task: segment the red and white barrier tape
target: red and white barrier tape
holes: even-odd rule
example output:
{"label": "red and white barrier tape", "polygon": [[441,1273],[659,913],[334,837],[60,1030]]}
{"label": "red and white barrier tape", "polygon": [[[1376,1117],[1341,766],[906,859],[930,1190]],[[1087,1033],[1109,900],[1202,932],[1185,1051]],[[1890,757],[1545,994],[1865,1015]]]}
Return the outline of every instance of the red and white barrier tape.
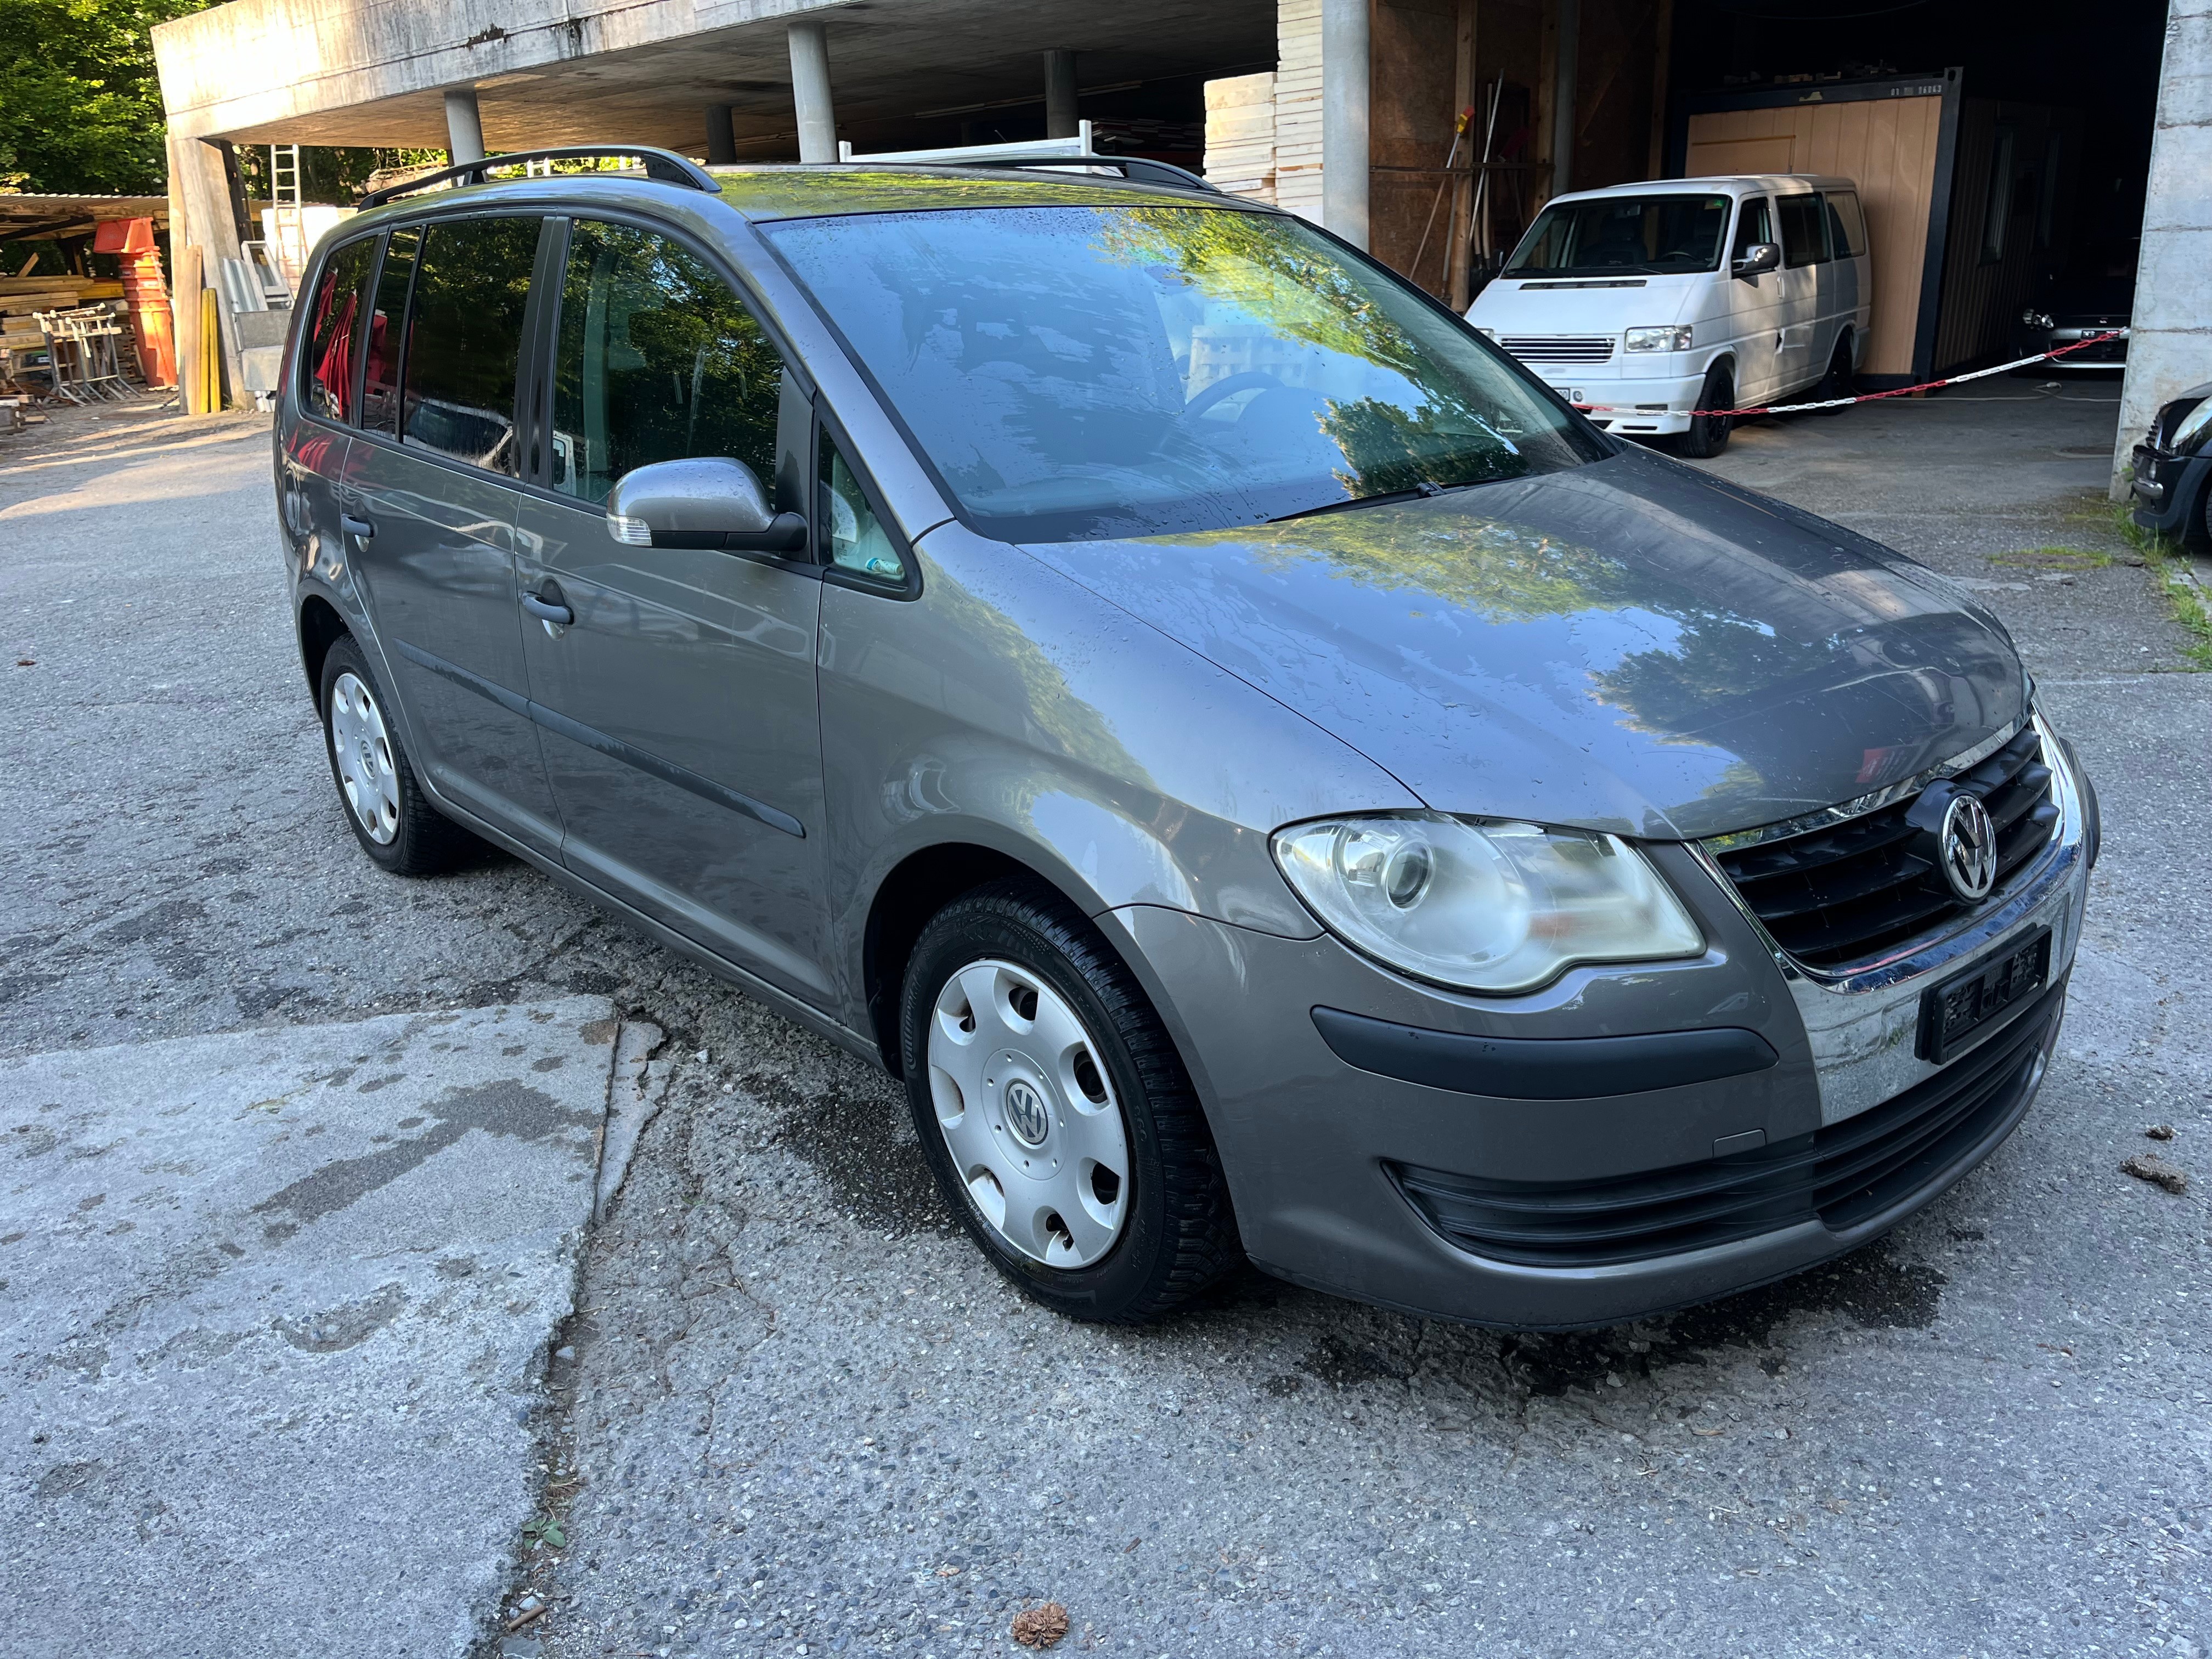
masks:
{"label": "red and white barrier tape", "polygon": [[[1692,416],[1741,416],[1806,412],[1843,407],[1856,404],[1898,398],[1993,376],[2117,338],[2125,337],[2130,331],[2123,327],[2011,362],[1935,381],[1846,398],[1791,404],[1719,410],[1695,410],[1686,412]],[[1632,406],[1577,404],[1572,406],[1586,413],[1659,413],[1650,410],[1638,410]]]}

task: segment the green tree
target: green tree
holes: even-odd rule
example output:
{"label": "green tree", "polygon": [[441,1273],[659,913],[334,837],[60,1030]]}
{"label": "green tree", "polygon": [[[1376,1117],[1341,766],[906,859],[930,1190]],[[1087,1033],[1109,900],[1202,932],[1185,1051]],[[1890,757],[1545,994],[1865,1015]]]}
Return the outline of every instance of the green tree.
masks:
{"label": "green tree", "polygon": [[0,186],[34,191],[151,194],[166,189],[164,120],[150,39],[153,25],[204,9],[214,0],[0,0]]}

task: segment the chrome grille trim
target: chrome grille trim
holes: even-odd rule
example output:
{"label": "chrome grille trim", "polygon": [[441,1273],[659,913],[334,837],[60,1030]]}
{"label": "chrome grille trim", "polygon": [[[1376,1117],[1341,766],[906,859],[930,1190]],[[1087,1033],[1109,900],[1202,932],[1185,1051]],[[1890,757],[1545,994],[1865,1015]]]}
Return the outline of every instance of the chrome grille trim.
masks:
{"label": "chrome grille trim", "polygon": [[1972,769],[2000,750],[2027,726],[2033,714],[2021,717],[1983,742],[1911,778],[1844,802],[1769,824],[1703,839],[1698,845],[1713,854],[1741,851],[1770,841],[1785,839],[1823,829],[1832,829],[1915,796],[1929,784]]}
{"label": "chrome grille trim", "polygon": [[1540,336],[1523,337],[1501,336],[1497,343],[1517,359],[1529,362],[1593,364],[1608,362],[1613,355],[1615,342],[1612,336]]}

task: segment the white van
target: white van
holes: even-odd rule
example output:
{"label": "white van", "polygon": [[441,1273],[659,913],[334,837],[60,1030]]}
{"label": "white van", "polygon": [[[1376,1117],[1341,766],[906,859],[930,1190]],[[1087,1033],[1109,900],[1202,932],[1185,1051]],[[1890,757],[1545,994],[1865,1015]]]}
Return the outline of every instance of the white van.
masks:
{"label": "white van", "polygon": [[1562,196],[1548,203],[1498,276],[1474,300],[1467,318],[1609,430],[1632,435],[1686,434],[1685,453],[1707,457],[1726,445],[1730,422],[1690,412],[1759,406],[1818,386],[1840,398],[1863,356],[1870,319],[1869,264],[1864,219],[1853,181],[1812,174],[1656,180]]}

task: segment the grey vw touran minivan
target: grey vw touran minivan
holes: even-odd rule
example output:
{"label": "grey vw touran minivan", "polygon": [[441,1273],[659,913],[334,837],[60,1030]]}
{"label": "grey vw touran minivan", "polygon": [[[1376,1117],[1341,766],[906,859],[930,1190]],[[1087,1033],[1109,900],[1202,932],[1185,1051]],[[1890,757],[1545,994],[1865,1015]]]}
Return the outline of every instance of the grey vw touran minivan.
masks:
{"label": "grey vw touran minivan", "polygon": [[703,171],[672,155],[627,150],[644,168],[481,181],[489,167],[372,204],[328,236],[307,273],[277,421],[276,478],[298,637],[339,791],[364,852],[398,875],[434,872],[472,836],[499,845],[903,1080],[927,1161],[975,1243],[1028,1293],[1078,1318],[1141,1320],[1187,1299],[1242,1256],[1296,1282],[1426,1315],[1529,1328],[1612,1322],[1781,1276],[1881,1235],[1985,1158],[2027,1111],[2056,1039],[2098,835],[2094,799],[1996,618],[1945,581],[1865,538],[1605,435],[1440,305],[1305,222],[1162,169],[840,166]]}

